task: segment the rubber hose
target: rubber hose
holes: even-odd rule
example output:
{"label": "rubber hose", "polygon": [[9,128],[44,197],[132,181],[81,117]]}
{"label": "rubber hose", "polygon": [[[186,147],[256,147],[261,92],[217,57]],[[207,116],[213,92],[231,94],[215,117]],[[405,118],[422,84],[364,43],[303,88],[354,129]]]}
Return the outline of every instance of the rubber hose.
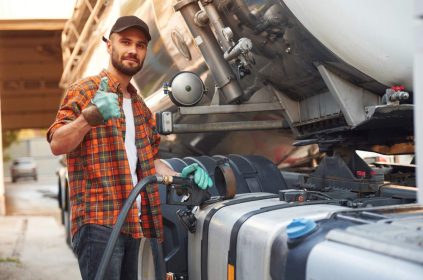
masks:
{"label": "rubber hose", "polygon": [[119,215],[116,223],[113,229],[110,237],[106,246],[106,248],[101,260],[100,264],[95,277],[95,280],[103,280],[106,269],[109,263],[114,249],[116,244],[117,239],[129,211],[136,199],[139,193],[149,184],[155,183],[158,181],[157,176],[153,175],[144,178],[137,184],[131,192],[128,198],[125,202],[123,207]]}

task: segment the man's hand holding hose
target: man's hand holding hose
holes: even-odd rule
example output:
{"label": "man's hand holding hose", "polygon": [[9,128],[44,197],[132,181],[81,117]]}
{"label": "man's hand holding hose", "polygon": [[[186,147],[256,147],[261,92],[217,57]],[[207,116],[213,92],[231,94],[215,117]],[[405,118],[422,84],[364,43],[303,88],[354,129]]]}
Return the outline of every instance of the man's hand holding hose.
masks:
{"label": "man's hand holding hose", "polygon": [[100,82],[99,88],[88,106],[83,111],[82,109],[82,114],[88,123],[93,127],[105,124],[109,119],[116,118],[120,117],[120,113],[117,94],[112,92],[108,91],[108,77],[103,77]]}

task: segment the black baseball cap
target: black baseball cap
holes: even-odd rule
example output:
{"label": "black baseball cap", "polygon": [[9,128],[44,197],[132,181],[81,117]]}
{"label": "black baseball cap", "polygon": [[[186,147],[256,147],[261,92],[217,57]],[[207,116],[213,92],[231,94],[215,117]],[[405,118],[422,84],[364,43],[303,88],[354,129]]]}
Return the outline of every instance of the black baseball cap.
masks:
{"label": "black baseball cap", "polygon": [[[151,40],[151,36],[149,32],[149,28],[147,24],[142,20],[139,18],[135,16],[123,16],[119,18],[118,18],[115,23],[112,27],[109,36],[109,38],[112,33],[118,33],[128,28],[133,27],[138,29],[144,33],[149,41]],[[103,41],[106,42],[109,41],[103,36]]]}

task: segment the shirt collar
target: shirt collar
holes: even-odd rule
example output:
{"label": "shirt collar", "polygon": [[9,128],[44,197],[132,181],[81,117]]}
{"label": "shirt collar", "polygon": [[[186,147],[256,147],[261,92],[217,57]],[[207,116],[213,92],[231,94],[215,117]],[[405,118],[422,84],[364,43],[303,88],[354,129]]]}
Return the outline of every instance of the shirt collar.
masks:
{"label": "shirt collar", "polygon": [[[108,77],[108,85],[111,90],[112,88],[112,92],[116,92],[114,93],[120,92],[119,89],[120,84],[116,78],[110,72],[105,69],[103,69],[100,74],[100,77]],[[137,95],[137,91],[135,87],[130,83],[129,82],[127,90],[132,96],[134,95]]]}

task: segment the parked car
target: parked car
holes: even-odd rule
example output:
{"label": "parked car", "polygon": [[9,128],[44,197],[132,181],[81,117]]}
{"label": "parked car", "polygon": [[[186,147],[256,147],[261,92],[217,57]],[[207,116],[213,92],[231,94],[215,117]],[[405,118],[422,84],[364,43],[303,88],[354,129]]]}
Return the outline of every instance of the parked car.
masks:
{"label": "parked car", "polygon": [[64,155],[60,160],[60,165],[56,173],[58,177],[58,202],[61,213],[61,221],[65,228],[66,239],[66,243],[71,247],[71,238],[70,223],[71,225],[70,216],[69,197],[68,180],[68,176],[66,164],[66,158]]}
{"label": "parked car", "polygon": [[25,177],[32,177],[36,182],[38,178],[37,175],[37,166],[35,160],[31,157],[20,157],[15,159],[14,159],[11,166],[11,173],[12,181],[13,183],[17,181],[17,179]]}

